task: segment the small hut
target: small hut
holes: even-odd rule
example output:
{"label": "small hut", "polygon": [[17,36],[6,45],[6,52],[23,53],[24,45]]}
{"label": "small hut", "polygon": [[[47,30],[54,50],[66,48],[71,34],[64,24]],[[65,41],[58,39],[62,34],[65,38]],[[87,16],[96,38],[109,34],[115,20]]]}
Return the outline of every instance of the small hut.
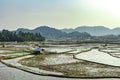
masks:
{"label": "small hut", "polygon": [[38,48],[36,48],[34,49],[32,54],[36,54],[35,55],[39,54],[43,54],[44,53],[44,49]]}
{"label": "small hut", "polygon": [[34,49],[32,54],[40,54],[41,52],[41,48],[36,48]]}

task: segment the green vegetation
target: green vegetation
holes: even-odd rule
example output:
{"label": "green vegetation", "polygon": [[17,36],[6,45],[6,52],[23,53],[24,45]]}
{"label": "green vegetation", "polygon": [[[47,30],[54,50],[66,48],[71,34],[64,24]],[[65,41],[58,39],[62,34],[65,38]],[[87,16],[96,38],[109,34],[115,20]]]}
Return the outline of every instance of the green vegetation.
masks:
{"label": "green vegetation", "polygon": [[15,41],[21,42],[28,41],[43,41],[46,39],[42,36],[41,35],[40,33],[32,34],[34,33],[28,33],[30,32],[26,33],[22,32],[20,30],[20,32],[16,34],[16,32],[12,32],[7,30],[2,30],[0,33],[0,41],[4,42]]}
{"label": "green vegetation", "polygon": [[6,52],[1,54],[7,54],[7,56],[4,56],[4,59],[11,59],[19,57],[26,56],[31,52],[29,51],[16,51],[12,52]]}
{"label": "green vegetation", "polygon": [[[0,53],[1,54],[21,54],[26,52],[28,51],[14,51],[12,52],[6,52]],[[29,50],[28,52],[30,52]]]}
{"label": "green vegetation", "polygon": [[18,54],[9,56],[4,56],[3,60],[4,58],[6,60],[7,59],[11,59],[19,57],[27,56],[29,54],[25,53],[21,53],[21,55],[16,55]]}

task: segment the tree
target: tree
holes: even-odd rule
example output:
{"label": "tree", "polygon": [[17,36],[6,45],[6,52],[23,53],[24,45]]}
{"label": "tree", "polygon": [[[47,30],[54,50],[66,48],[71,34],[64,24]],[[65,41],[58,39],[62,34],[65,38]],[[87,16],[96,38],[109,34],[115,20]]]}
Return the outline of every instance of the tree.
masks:
{"label": "tree", "polygon": [[0,32],[0,41],[6,42],[9,41],[16,41],[20,42],[29,41],[43,41],[46,39],[42,36],[41,35],[40,33],[35,34],[31,33],[27,32],[29,33],[23,33],[21,30],[17,35],[16,32],[11,32],[7,30],[4,30]]}

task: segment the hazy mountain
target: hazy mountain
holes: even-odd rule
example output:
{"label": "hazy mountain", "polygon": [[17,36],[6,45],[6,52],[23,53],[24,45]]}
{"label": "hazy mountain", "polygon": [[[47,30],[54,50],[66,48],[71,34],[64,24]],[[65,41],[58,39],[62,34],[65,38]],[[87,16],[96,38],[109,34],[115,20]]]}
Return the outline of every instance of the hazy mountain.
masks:
{"label": "hazy mountain", "polygon": [[17,34],[19,31],[25,32],[38,33],[39,33],[47,39],[56,39],[66,34],[67,33],[60,31],[62,30],[56,30],[58,29],[51,28],[47,26],[39,26],[41,27],[37,27],[36,29],[31,30],[20,28],[17,30],[16,31]]}
{"label": "hazy mountain", "polygon": [[120,33],[120,28],[111,29],[103,27],[104,26],[97,26],[93,27],[85,26],[78,27],[74,29],[66,29],[60,30],[53,28],[51,28],[47,26],[41,26],[39,27],[38,27],[32,30],[21,28],[20,27],[17,31],[16,29],[16,33],[20,32],[21,31],[27,33],[25,32],[30,32],[36,34],[34,33],[39,33],[47,39],[50,40],[54,40],[52,39],[59,40],[107,40],[111,41],[115,40],[113,41],[118,40],[116,41],[120,40],[120,36],[116,36],[114,35],[119,35]]}
{"label": "hazy mountain", "polygon": [[62,29],[63,32],[70,33],[75,31],[76,30],[69,28],[71,29],[64,28],[66,29]]}
{"label": "hazy mountain", "polygon": [[41,35],[42,35],[48,39],[56,39],[66,34],[67,33],[63,32],[60,30],[53,28],[51,28],[47,26],[42,26],[37,28],[31,31],[34,33],[41,33]]}
{"label": "hazy mountain", "polygon": [[113,29],[112,29],[111,33],[114,33],[116,35],[120,35],[120,28],[115,28]]}
{"label": "hazy mountain", "polygon": [[74,32],[69,33],[63,36],[66,38],[72,40],[80,40],[87,39],[91,38],[91,35],[87,33],[86,32],[82,33],[76,31]]}
{"label": "hazy mountain", "polygon": [[20,28],[16,30],[17,35],[19,31],[20,32],[21,31],[26,33],[27,32],[31,32],[31,30],[23,28]]}
{"label": "hazy mountain", "polygon": [[21,28],[17,29],[16,32],[17,33],[21,31],[26,33],[27,32],[35,33],[39,33],[47,39],[63,39],[61,40],[65,39],[63,40],[67,39],[71,39],[69,40],[74,39],[86,39],[92,35],[89,34],[84,32],[84,33],[77,32],[77,31],[69,33],[63,32],[60,30],[53,28],[51,28],[47,26],[40,26],[42,27],[38,27],[32,30]]}
{"label": "hazy mountain", "polygon": [[110,29],[103,26],[93,26],[95,27],[87,26],[80,26],[82,27],[78,27],[74,29],[62,29],[62,31],[68,33],[76,31],[81,32],[85,32],[89,33],[94,36],[98,36],[109,35],[113,34],[114,35],[119,35],[120,33],[120,28]]}

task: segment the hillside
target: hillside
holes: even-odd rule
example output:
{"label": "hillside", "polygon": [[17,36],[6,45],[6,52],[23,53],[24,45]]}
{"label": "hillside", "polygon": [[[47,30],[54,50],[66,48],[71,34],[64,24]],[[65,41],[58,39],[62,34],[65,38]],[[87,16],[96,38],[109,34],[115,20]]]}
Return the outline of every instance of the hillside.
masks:
{"label": "hillside", "polygon": [[19,33],[21,31],[25,33],[28,32],[32,33],[36,34],[34,33],[39,33],[47,39],[50,40],[56,39],[57,41],[58,39],[62,40],[71,39],[69,40],[74,39],[78,39],[76,40],[81,39],[86,39],[92,35],[89,34],[84,32],[82,33],[76,31],[74,32],[69,33],[63,32],[60,30],[53,28],[51,28],[47,26],[41,26],[39,27],[38,27],[32,30],[21,28],[20,27],[17,31],[16,29],[16,33]]}
{"label": "hillside", "polygon": [[41,26],[39,27],[38,27],[32,30],[25,29],[21,28],[17,30],[16,29],[16,33],[21,32],[19,31],[25,32],[38,33],[39,33],[47,39],[56,39],[66,34],[67,33],[60,31],[62,30],[56,30],[58,29],[51,28],[47,26]]}
{"label": "hillside", "polygon": [[90,40],[105,41],[119,41],[120,39],[120,35],[119,37],[120,32],[120,28],[110,29],[102,26],[98,26],[92,27],[84,26],[78,27],[74,29],[66,29],[58,30],[60,29],[51,28],[47,26],[42,26],[38,27],[32,30],[21,28],[17,29],[16,32],[17,33],[19,33],[21,31],[25,33],[27,32],[34,33],[34,34],[39,33],[47,39],[45,40]]}
{"label": "hillside", "polygon": [[93,36],[98,36],[111,35],[111,34],[114,35],[119,35],[120,33],[120,28],[110,29],[103,26],[93,26],[95,27],[87,26],[81,26],[74,29],[69,28],[71,29],[62,29],[62,31],[68,33],[76,31],[81,32],[86,32],[92,35]]}

